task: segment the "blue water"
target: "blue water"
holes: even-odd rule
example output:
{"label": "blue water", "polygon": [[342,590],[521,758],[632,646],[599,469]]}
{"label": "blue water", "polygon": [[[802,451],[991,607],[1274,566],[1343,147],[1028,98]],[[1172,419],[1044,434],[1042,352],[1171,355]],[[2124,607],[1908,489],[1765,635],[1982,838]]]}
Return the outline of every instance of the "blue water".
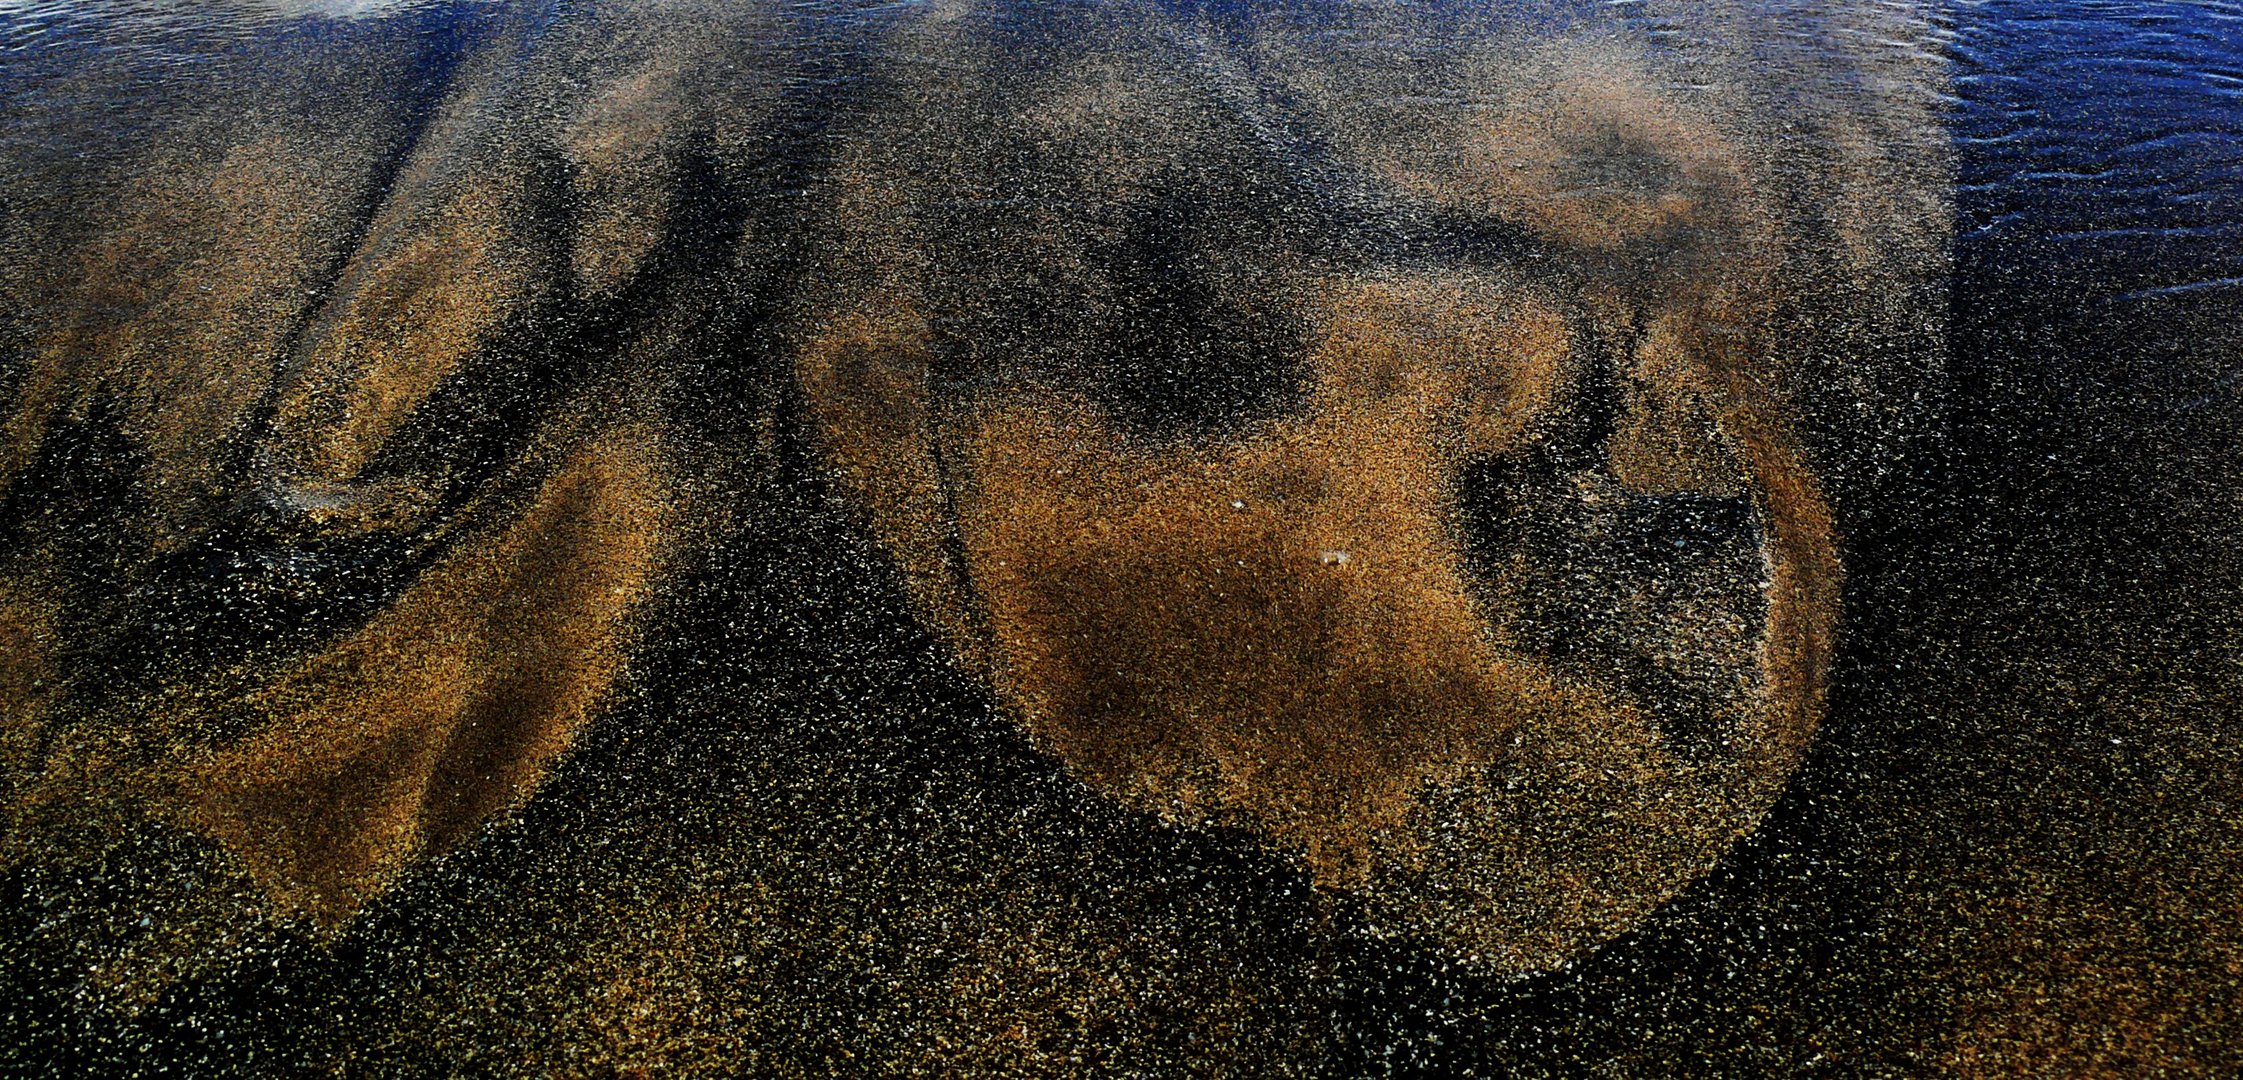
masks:
{"label": "blue water", "polygon": [[2047,290],[2102,304],[2234,303],[2243,298],[2243,6],[2219,2],[2037,3],[1989,0],[1958,5],[1954,62],[1959,246],[1967,261],[2019,288]]}

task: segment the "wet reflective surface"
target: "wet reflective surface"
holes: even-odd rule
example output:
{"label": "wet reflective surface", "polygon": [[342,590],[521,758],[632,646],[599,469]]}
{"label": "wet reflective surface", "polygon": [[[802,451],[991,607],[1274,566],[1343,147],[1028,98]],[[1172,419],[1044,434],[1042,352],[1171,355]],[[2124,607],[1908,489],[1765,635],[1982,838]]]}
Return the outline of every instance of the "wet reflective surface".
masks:
{"label": "wet reflective surface", "polygon": [[0,966],[15,1071],[438,1071],[1053,1074],[2039,1075],[2236,1069],[2238,769],[2237,363],[2243,363],[2243,9],[2200,4],[1550,5],[1486,14],[1464,7],[1153,5],[22,5],[0,8],[0,290],[0,688],[6,804]]}

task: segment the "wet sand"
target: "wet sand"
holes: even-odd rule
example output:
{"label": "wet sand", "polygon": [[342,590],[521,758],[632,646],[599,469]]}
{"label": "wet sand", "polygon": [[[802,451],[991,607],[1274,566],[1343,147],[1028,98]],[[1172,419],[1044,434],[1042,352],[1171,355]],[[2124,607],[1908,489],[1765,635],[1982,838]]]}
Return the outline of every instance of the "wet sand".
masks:
{"label": "wet sand", "polygon": [[[941,4],[856,11],[771,5],[270,18],[287,31],[231,39],[225,17],[130,51],[60,43],[12,77],[0,443],[0,670],[10,915],[0,947],[26,1047],[68,1070],[161,1061],[226,1071],[269,1056],[350,1073],[416,1059],[493,1072],[1452,1074],[1466,1065],[1555,1074],[2218,1070],[2233,1026],[2232,849],[2232,472],[2219,279],[2184,253],[2051,289],[2033,267],[2064,266],[1987,193],[1990,52],[1944,15],[1640,4],[1475,14],[1394,7],[1290,12]],[[2099,353],[2144,357],[2135,382],[2086,375]],[[127,102],[132,126],[104,134],[78,105]],[[2153,358],[2143,326],[2202,326]]]}

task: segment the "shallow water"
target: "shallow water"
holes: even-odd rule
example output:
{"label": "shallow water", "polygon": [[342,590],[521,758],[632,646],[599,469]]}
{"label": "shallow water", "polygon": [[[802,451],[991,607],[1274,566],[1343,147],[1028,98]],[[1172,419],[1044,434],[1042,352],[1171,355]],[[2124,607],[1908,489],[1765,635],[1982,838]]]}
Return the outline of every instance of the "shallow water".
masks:
{"label": "shallow water", "polygon": [[271,1059],[354,1072],[439,1060],[459,1071],[1027,1072],[2014,1075],[2236,1069],[2237,734],[2243,245],[2243,8],[2223,3],[1675,6],[1643,3],[1392,13],[1333,7],[818,4],[608,11],[478,4],[0,6],[0,205],[8,471],[0,518],[8,818],[0,950],[12,1069],[252,1071]]}

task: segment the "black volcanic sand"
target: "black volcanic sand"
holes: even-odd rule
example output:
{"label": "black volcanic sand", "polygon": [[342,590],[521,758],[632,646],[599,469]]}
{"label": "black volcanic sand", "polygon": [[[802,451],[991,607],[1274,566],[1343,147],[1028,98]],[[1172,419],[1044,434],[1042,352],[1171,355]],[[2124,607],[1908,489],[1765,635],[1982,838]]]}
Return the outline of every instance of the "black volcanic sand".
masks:
{"label": "black volcanic sand", "polygon": [[1994,4],[1958,17],[1697,5],[1525,5],[1495,18],[1442,7],[960,4],[387,9],[351,18],[246,10],[164,21],[30,13],[0,85],[0,890],[0,1071],[12,1074],[1487,1075],[2220,1075],[2243,1071],[2243,810],[2232,700],[2243,678],[2237,222],[2243,222],[2231,8],[2146,5],[2066,17]]}

